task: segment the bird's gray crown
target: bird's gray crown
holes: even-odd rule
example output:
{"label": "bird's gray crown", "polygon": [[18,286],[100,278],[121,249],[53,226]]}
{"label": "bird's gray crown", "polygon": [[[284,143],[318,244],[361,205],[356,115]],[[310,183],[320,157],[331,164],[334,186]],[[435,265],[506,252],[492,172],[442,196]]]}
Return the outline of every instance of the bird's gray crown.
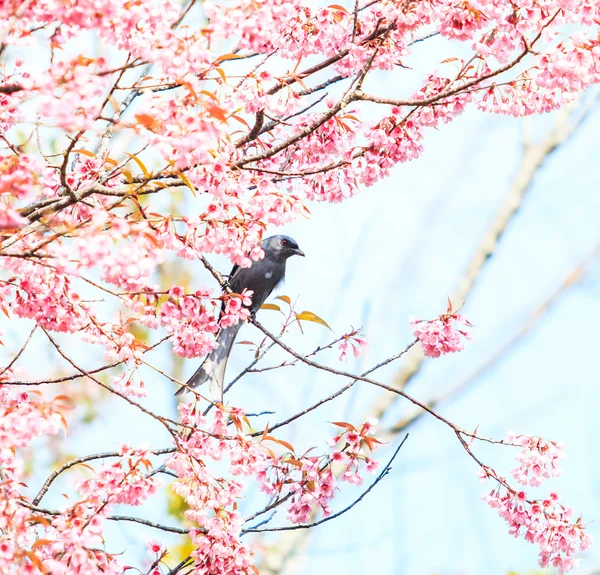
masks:
{"label": "bird's gray crown", "polygon": [[283,262],[293,255],[305,256],[304,252],[299,247],[296,241],[291,237],[283,235],[276,235],[264,239],[262,243],[262,247],[265,252],[265,257],[279,262]]}

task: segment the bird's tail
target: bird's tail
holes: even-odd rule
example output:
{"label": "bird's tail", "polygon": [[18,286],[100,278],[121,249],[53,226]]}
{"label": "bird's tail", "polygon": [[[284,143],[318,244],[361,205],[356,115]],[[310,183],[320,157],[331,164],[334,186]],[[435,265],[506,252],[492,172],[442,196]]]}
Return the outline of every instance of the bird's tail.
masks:
{"label": "bird's tail", "polygon": [[183,394],[188,388],[195,388],[209,381],[209,388],[211,396],[214,400],[223,402],[223,388],[227,363],[232,346],[242,324],[238,324],[222,330],[218,337],[217,341],[218,345],[204,361],[198,369],[186,383],[187,387],[183,387],[175,393],[177,395]]}

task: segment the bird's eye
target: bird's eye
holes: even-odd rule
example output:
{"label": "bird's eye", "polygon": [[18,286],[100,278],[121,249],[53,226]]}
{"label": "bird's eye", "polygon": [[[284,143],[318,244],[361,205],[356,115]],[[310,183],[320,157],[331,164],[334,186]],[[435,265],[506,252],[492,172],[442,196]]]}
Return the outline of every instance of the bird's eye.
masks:
{"label": "bird's eye", "polygon": [[289,241],[286,239],[282,239],[281,242],[282,245],[285,246],[289,245]]}

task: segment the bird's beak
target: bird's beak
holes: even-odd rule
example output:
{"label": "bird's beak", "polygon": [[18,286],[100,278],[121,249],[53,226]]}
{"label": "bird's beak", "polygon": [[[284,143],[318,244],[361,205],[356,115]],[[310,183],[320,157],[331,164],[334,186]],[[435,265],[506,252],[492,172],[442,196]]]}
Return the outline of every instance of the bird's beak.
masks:
{"label": "bird's beak", "polygon": [[297,255],[304,257],[305,257],[305,253],[300,249],[299,248],[295,248],[293,251],[294,254]]}

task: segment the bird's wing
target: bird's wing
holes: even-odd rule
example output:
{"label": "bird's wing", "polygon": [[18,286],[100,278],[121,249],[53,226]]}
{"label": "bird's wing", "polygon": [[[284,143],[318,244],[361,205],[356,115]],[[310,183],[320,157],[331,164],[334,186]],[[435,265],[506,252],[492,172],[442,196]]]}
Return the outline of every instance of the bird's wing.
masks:
{"label": "bird's wing", "polygon": [[276,262],[267,258],[265,258],[246,270],[244,277],[244,287],[253,291],[251,311],[255,312],[258,311],[277,285],[281,282],[285,273],[285,263]]}
{"label": "bird's wing", "polygon": [[[261,260],[253,263],[250,267],[246,268],[235,266],[230,277],[229,283],[231,290],[235,293],[241,293],[244,289],[253,290],[252,303],[250,310],[254,313],[257,312],[277,285],[283,281],[285,273],[285,263],[277,262],[266,257]],[[226,303],[225,302],[222,303],[221,310],[222,314]]]}
{"label": "bird's wing", "polygon": [[239,268],[239,265],[235,264],[234,264],[232,268],[228,277],[229,281],[234,277],[236,273]]}

